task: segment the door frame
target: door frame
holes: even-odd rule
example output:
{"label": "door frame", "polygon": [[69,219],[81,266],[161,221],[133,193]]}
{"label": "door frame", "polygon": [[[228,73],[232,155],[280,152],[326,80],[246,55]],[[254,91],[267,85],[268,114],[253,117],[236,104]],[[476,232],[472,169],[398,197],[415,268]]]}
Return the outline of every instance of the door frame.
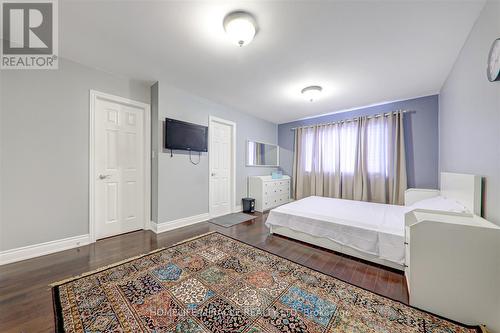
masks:
{"label": "door frame", "polygon": [[209,116],[209,129],[208,134],[209,138],[208,149],[208,155],[209,165],[208,169],[209,189],[208,193],[209,201],[209,214],[210,218],[215,217],[211,211],[212,204],[211,189],[211,170],[213,159],[210,158],[212,149],[212,134],[213,132],[212,123],[215,122],[231,126],[231,140],[232,144],[231,155],[231,176],[230,187],[231,191],[230,196],[231,200],[230,205],[230,213],[235,212],[236,208],[236,202],[235,204],[236,196],[236,123],[232,121],[227,120],[210,115]]}
{"label": "door frame", "polygon": [[96,103],[97,99],[102,99],[138,108],[143,110],[144,114],[143,124],[144,128],[143,132],[144,138],[143,161],[144,169],[143,187],[144,195],[144,206],[143,229],[147,230],[151,229],[150,225],[151,203],[151,112],[149,104],[136,101],[126,98],[97,91],[91,89],[89,95],[90,95],[89,120],[89,236],[91,244],[96,241],[95,214],[95,180],[96,176],[95,171],[95,121]]}

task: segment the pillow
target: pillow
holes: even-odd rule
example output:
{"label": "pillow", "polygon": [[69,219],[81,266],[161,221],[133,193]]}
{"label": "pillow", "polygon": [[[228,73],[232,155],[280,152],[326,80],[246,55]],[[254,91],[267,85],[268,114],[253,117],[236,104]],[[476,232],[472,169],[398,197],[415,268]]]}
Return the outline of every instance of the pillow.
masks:
{"label": "pillow", "polygon": [[452,199],[447,198],[442,196],[438,196],[431,198],[422,200],[417,202],[410,206],[412,210],[415,209],[422,209],[442,211],[452,212],[459,213],[469,213],[468,209],[458,202]]}

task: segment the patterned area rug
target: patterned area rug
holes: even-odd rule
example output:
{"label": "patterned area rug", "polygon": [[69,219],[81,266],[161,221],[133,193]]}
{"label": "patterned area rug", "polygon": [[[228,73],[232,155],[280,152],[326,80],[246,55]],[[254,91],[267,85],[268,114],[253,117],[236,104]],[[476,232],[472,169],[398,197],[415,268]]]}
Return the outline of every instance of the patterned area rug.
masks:
{"label": "patterned area rug", "polygon": [[475,328],[462,326],[361,289],[218,233],[212,233],[168,248],[145,255],[111,267],[63,282],[53,288],[57,332],[148,332],[165,333],[240,332],[244,333],[357,332],[423,332],[427,333],[476,332]]}

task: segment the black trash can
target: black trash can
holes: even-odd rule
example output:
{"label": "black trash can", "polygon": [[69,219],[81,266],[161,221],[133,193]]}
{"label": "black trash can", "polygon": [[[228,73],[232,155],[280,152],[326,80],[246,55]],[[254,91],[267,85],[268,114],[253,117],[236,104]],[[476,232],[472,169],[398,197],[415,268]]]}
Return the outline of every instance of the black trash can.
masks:
{"label": "black trash can", "polygon": [[255,199],[253,198],[243,198],[242,200],[243,212],[247,213],[251,213],[255,212]]}

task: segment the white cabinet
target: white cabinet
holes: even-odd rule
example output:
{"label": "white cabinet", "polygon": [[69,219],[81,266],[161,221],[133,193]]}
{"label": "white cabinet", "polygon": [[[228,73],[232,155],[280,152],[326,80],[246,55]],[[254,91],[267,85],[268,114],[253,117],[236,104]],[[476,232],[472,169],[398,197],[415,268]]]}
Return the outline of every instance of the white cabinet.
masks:
{"label": "white cabinet", "polygon": [[290,176],[284,176],[280,179],[274,179],[270,176],[251,176],[249,179],[249,196],[255,199],[255,209],[260,212],[288,203],[290,200]]}
{"label": "white cabinet", "polygon": [[493,332],[500,332],[500,227],[476,215],[460,214],[430,211],[417,209],[406,214],[405,221],[405,243],[406,247],[405,266],[405,273],[408,285],[410,305],[462,323],[471,325],[484,324]]}

